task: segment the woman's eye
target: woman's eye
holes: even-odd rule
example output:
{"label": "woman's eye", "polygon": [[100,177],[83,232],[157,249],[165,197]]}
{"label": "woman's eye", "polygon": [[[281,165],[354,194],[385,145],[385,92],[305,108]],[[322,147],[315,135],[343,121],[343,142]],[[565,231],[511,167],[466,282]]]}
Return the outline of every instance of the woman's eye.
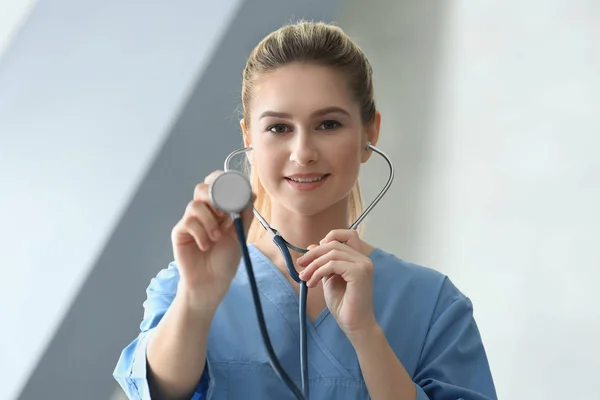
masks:
{"label": "woman's eye", "polygon": [[285,125],[281,124],[275,124],[277,125],[273,125],[268,128],[268,131],[275,134],[279,134],[286,133],[288,129],[289,128]]}
{"label": "woman's eye", "polygon": [[320,125],[319,125],[318,129],[332,130],[333,129],[339,128],[341,125],[338,121],[332,120],[327,120],[329,121],[325,121]]}

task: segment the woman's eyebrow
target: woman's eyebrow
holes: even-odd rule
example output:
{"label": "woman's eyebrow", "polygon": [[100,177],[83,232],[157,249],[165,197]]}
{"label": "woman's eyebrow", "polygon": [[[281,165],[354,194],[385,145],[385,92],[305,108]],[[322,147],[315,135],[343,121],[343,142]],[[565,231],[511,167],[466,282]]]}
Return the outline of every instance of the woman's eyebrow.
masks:
{"label": "woman's eyebrow", "polygon": [[[350,116],[350,113],[344,109],[336,106],[328,107],[316,111],[311,114],[311,116],[321,116],[332,113],[341,113]],[[269,110],[262,113],[259,118],[260,119],[268,117],[282,118],[287,119],[292,119],[291,114],[285,112],[271,111]]]}

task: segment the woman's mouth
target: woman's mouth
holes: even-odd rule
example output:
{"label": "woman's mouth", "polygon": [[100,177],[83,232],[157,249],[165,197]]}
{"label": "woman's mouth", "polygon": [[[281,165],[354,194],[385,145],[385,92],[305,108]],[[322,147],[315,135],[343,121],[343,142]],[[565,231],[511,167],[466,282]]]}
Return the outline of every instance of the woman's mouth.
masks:
{"label": "woman's mouth", "polygon": [[292,188],[302,191],[306,191],[313,190],[321,186],[328,178],[329,174],[303,174],[301,175],[297,175],[289,176],[285,178]]}

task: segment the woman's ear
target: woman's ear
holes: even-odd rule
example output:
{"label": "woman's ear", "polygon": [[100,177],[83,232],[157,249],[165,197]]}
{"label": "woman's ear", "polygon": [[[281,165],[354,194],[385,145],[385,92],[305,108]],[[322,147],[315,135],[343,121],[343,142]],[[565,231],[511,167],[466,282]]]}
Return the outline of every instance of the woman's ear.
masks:
{"label": "woman's ear", "polygon": [[244,147],[248,147],[251,143],[249,132],[248,132],[244,118],[243,117],[240,121],[240,125],[242,132]]}
{"label": "woman's ear", "polygon": [[367,146],[369,142],[371,144],[376,147],[379,137],[381,121],[381,113],[378,111],[376,111],[374,119],[370,124],[365,127],[365,139],[364,146],[365,146],[362,157],[362,162],[365,163],[370,157],[372,152]]}
{"label": "woman's ear", "polygon": [[[240,125],[242,132],[244,147],[247,147],[251,145],[251,137],[248,130],[244,120],[243,117],[240,121]],[[251,151],[246,153],[246,157],[251,167],[252,165],[253,151]]]}

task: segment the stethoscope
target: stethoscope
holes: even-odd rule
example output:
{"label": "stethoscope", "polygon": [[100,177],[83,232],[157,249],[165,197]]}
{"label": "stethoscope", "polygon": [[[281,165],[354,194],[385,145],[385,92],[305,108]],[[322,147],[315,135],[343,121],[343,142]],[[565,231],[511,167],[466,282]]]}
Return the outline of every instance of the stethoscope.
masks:
{"label": "stethoscope", "polygon": [[[224,163],[224,172],[217,176],[211,185],[209,191],[212,204],[221,211],[230,215],[233,220],[240,245],[249,281],[258,320],[260,332],[268,354],[271,366],[280,379],[284,382],[297,399],[304,400],[309,398],[308,368],[307,353],[307,322],[306,309],[308,288],[305,282],[301,280],[296,270],[289,249],[304,254],[308,249],[299,248],[288,242],[282,237],[276,229],[272,228],[258,211],[253,207],[254,215],[267,232],[271,235],[272,239],[282,253],[289,274],[300,286],[299,302],[300,340],[300,355],[302,391],[298,388],[282,367],[273,349],[267,330],[247,244],[241,214],[250,204],[252,200],[252,188],[249,180],[246,175],[230,168],[231,161],[234,157],[251,151],[253,147],[249,146],[235,151],[228,155]],[[394,177],[394,168],[388,156],[368,142],[366,148],[380,155],[387,162],[389,169],[389,177],[383,189],[350,227],[349,229],[356,229],[385,194],[391,185]]]}

